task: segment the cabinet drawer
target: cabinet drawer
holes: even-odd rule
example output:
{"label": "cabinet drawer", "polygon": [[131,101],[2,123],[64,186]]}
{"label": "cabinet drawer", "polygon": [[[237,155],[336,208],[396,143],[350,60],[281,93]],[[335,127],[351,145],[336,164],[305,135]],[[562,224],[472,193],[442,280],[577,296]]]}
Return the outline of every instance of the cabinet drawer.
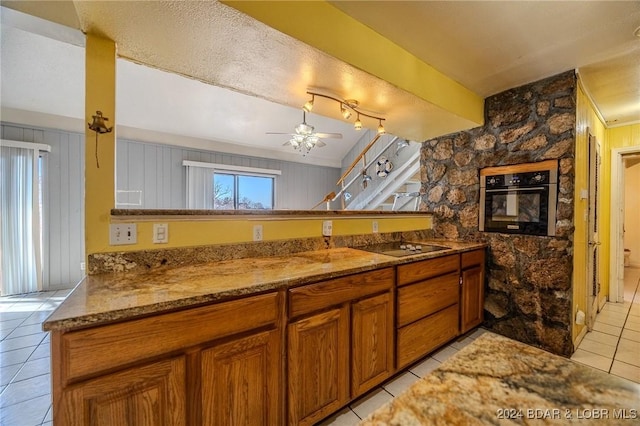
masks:
{"label": "cabinet drawer", "polygon": [[270,293],[202,307],[195,308],[67,333],[61,335],[63,377],[68,380],[93,374],[148,358],[172,352],[270,324],[275,324],[277,317],[277,293]]}
{"label": "cabinet drawer", "polygon": [[481,249],[462,253],[461,255],[462,269],[477,265],[483,265],[485,260],[485,249]]}
{"label": "cabinet drawer", "polygon": [[414,282],[423,280],[459,270],[460,256],[457,254],[450,255],[426,260],[398,266],[397,269],[397,282],[399,286],[408,284]]}
{"label": "cabinet drawer", "polygon": [[453,304],[459,303],[459,276],[457,272],[453,272],[446,275],[402,287],[398,289],[397,297],[398,301],[397,309],[398,321],[398,327],[401,327],[438,311]]}
{"label": "cabinet drawer", "polygon": [[458,324],[459,306],[456,304],[437,313],[399,329],[397,336],[397,350],[398,368],[402,368],[426,355],[430,352],[458,335]]}
{"label": "cabinet drawer", "polygon": [[303,286],[289,290],[289,316],[294,317],[335,306],[392,288],[394,279],[394,268],[386,268],[370,272],[357,274]]}

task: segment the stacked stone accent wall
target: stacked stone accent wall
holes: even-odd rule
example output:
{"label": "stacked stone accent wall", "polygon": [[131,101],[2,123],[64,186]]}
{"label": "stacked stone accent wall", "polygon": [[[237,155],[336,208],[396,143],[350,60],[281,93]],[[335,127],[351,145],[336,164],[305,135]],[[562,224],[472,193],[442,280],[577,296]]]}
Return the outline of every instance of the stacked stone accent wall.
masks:
{"label": "stacked stone accent wall", "polygon": [[[485,326],[501,334],[564,356],[570,356],[573,351],[571,335],[572,291],[575,129],[576,107],[576,78],[573,70],[541,81],[506,91],[488,98],[485,104],[485,126],[425,141],[421,151],[422,198],[421,209],[434,212],[434,236],[449,239],[485,241],[489,244],[487,279],[485,291]],[[559,188],[555,237],[547,237],[479,232],[479,170],[485,167],[543,161],[550,159],[559,159]]]}

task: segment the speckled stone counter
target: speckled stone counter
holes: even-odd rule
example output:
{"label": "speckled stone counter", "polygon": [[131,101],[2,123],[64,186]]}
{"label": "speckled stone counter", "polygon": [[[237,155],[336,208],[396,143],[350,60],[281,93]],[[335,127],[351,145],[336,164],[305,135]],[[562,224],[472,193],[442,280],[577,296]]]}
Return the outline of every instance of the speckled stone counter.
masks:
{"label": "speckled stone counter", "polygon": [[123,320],[139,316],[162,312],[274,290],[423,259],[475,249],[486,246],[481,243],[446,242],[438,241],[452,249],[397,258],[350,248],[337,248],[304,252],[283,256],[235,259],[174,267],[158,267],[143,271],[98,274],[87,276],[42,325],[45,330],[69,330]]}
{"label": "speckled stone counter", "polygon": [[565,424],[569,423],[625,425],[640,424],[640,385],[631,382],[498,335],[486,333],[445,362],[437,369],[362,421],[359,425],[442,425]]}

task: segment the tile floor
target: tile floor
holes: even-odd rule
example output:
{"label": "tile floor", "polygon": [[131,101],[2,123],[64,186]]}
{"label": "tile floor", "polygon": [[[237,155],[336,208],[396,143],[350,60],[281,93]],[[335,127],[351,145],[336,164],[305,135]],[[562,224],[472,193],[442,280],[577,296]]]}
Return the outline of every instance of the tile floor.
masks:
{"label": "tile floor", "polygon": [[630,380],[640,383],[640,268],[625,268],[624,293],[624,303],[613,303],[607,302],[597,317],[592,331],[587,333],[571,358],[573,360]]}
{"label": "tile floor", "polygon": [[[41,331],[41,323],[66,296],[70,290],[5,297],[0,297],[0,426],[28,426],[51,425],[50,360],[48,334]],[[573,356],[573,360],[640,383],[640,289],[640,269],[626,268],[625,273],[625,304],[607,303],[597,318],[593,331],[587,334]],[[424,359],[401,374],[321,423],[323,425],[353,425],[436,368],[449,357],[487,331],[480,328],[460,338]]]}
{"label": "tile floor", "polygon": [[41,324],[64,299],[70,290],[55,291],[13,296],[0,297],[0,426],[27,426],[52,425],[51,416],[50,351],[49,334],[42,331]]}

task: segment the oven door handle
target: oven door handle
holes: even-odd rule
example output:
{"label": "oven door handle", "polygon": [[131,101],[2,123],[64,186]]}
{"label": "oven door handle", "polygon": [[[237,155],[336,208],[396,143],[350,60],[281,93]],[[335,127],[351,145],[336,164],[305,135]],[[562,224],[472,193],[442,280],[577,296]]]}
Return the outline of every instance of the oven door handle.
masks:
{"label": "oven door handle", "polygon": [[484,191],[488,193],[503,192],[517,191],[534,190],[541,190],[548,189],[545,187],[528,187],[524,188],[520,187],[519,188],[501,189],[492,189],[490,190],[488,189]]}

